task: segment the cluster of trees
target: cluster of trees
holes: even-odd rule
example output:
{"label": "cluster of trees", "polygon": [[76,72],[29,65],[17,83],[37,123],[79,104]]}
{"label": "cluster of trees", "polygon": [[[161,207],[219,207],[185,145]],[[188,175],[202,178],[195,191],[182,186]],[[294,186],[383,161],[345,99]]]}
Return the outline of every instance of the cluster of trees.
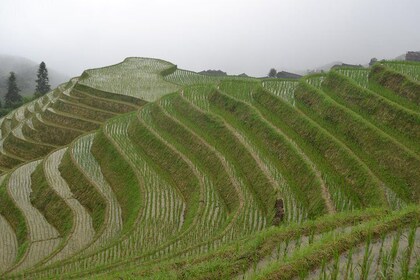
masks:
{"label": "cluster of trees", "polygon": [[273,78],[275,78],[277,74],[277,70],[275,68],[271,68],[268,74],[268,77]]}
{"label": "cluster of trees", "polygon": [[45,94],[51,90],[51,86],[49,84],[48,71],[44,62],[41,62],[37,71],[36,88],[34,95],[31,97],[23,97],[19,94],[20,90],[18,87],[16,80],[16,75],[14,72],[10,72],[10,75],[7,82],[8,87],[7,92],[4,98],[4,106],[0,101],[0,116],[6,115],[7,113],[23,104],[41,96]]}

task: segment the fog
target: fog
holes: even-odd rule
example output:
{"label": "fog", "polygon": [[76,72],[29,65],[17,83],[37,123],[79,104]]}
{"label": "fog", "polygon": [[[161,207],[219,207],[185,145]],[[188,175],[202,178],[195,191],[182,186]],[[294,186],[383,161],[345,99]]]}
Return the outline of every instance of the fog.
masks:
{"label": "fog", "polygon": [[196,0],[156,1],[102,0],[0,0],[0,53],[26,57],[37,62],[44,60],[48,66],[71,76],[79,76],[83,70],[117,63],[129,56],[155,57],[164,59],[176,64],[181,68],[193,70],[220,69],[232,74],[245,73],[256,76],[265,76],[270,68],[293,71],[309,69],[335,61],[358,64],[367,64],[372,57],[383,58],[393,58],[410,50],[420,50],[420,1],[414,0],[246,0],[239,1],[225,0],[200,1]]}

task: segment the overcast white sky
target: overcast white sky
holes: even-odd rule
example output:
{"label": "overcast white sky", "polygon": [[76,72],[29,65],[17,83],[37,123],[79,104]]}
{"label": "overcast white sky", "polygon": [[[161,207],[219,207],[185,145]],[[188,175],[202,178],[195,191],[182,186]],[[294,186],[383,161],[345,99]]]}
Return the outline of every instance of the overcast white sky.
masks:
{"label": "overcast white sky", "polygon": [[78,76],[85,69],[117,63],[128,56],[156,57],[171,61],[181,68],[193,70],[221,69],[232,74],[246,73],[257,76],[265,75],[271,67],[292,70],[302,70],[319,66],[335,61],[344,61],[348,63],[367,63],[371,57],[393,58],[410,50],[420,50],[420,0],[213,0],[209,1],[191,0],[137,0],[0,0],[0,53],[26,57],[37,62],[44,60],[48,66],[71,76]]}

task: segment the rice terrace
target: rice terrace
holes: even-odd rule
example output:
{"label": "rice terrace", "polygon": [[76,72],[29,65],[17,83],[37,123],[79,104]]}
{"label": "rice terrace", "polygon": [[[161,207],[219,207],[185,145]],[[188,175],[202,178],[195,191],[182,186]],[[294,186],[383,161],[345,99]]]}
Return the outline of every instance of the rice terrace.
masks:
{"label": "rice terrace", "polygon": [[420,279],[420,62],[396,61],[379,61],[370,67],[335,67],[328,72],[307,75],[297,79],[261,78],[238,76],[207,75],[181,69],[169,62],[157,59],[131,57],[116,65],[88,70],[44,95],[14,110],[0,120],[0,279],[352,279]]}

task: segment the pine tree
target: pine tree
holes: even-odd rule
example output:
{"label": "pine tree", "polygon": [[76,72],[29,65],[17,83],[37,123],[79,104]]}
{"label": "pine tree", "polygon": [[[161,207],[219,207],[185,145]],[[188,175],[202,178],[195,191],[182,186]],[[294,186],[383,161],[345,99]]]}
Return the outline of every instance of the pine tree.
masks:
{"label": "pine tree", "polygon": [[5,96],[5,107],[14,107],[19,104],[22,103],[22,97],[19,93],[20,89],[17,86],[15,73],[14,72],[10,72],[10,76],[8,80],[8,90]]}
{"label": "pine tree", "polygon": [[51,88],[49,84],[48,71],[44,62],[40,62],[42,63],[39,65],[38,73],[37,71],[36,90],[35,95],[37,96],[41,96],[45,94],[51,90]]}

